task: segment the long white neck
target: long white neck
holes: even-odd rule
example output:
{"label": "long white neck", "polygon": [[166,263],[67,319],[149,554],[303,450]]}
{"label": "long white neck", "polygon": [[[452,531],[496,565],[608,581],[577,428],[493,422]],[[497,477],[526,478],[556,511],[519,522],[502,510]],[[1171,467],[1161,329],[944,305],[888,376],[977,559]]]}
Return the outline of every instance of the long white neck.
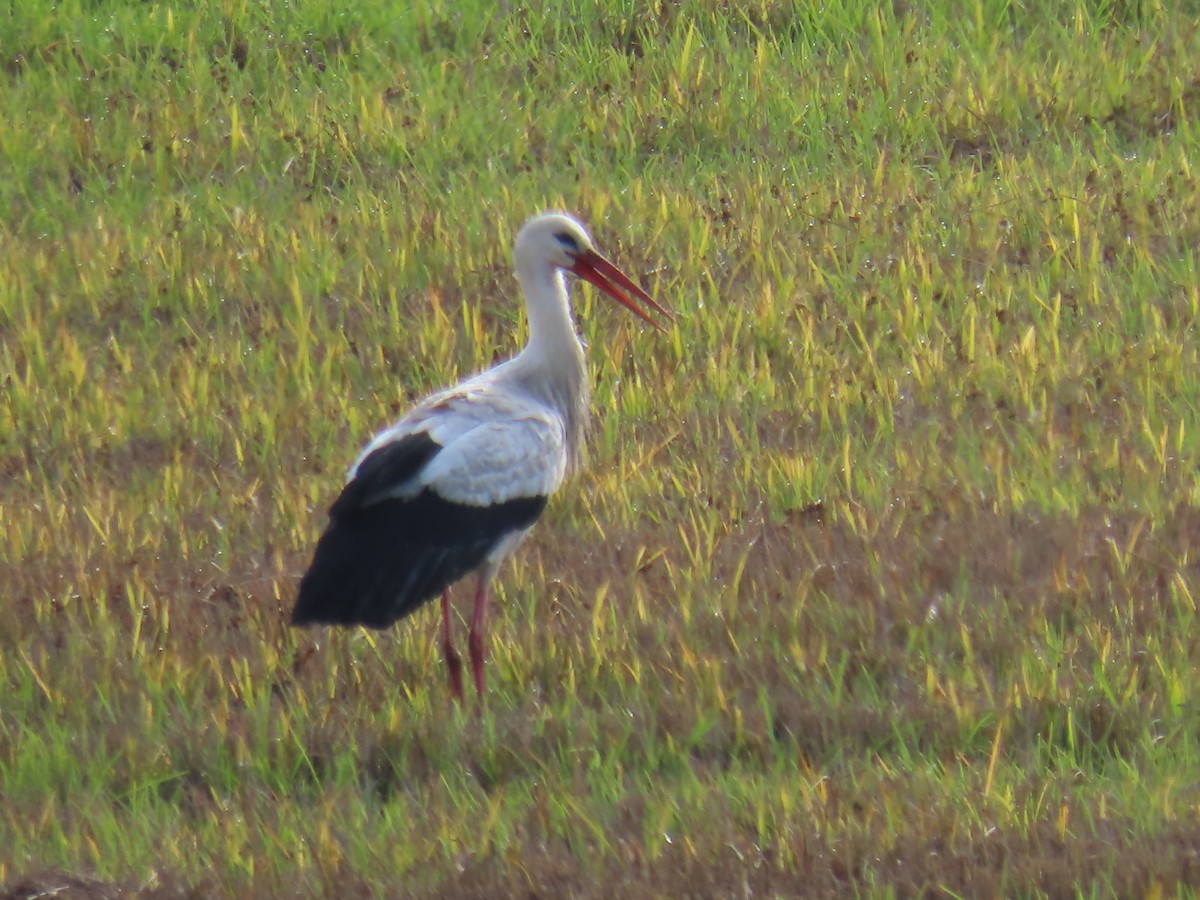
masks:
{"label": "long white neck", "polygon": [[544,264],[524,265],[518,264],[517,274],[525,299],[529,325],[529,347],[537,346],[550,355],[579,344],[571,314],[564,272],[556,267]]}
{"label": "long white neck", "polygon": [[545,263],[525,264],[518,260],[516,273],[525,297],[529,327],[529,339],[524,349],[513,362],[523,386],[560,414],[565,422],[572,460],[577,462],[584,442],[588,415],[589,388],[582,344],[577,336],[572,318],[564,273],[556,267]]}

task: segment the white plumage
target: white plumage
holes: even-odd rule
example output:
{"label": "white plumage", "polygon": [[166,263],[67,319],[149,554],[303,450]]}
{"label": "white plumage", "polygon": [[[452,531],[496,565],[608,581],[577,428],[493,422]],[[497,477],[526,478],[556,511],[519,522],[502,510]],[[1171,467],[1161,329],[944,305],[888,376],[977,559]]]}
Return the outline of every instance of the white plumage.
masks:
{"label": "white plumage", "polygon": [[396,498],[409,496],[428,486],[446,500],[470,506],[489,506],[519,497],[549,496],[563,483],[569,457],[563,419],[556,411],[538,399],[515,392],[507,381],[502,367],[478,375],[454,389],[432,397],[375,438],[363,452],[350,474],[376,449],[421,431],[443,448],[415,476],[411,483],[397,486]]}
{"label": "white plumage", "polygon": [[587,418],[588,389],[583,351],[571,316],[564,271],[579,275],[656,327],[662,328],[633,298],[670,319],[671,314],[593,248],[586,230],[568,215],[549,213],[530,220],[518,234],[514,250],[515,271],[525,294],[530,334],[526,347],[512,359],[421,402],[393,426],[377,434],[355,462],[302,582],[293,615],[294,624],[321,623],[386,627],[442,593],[442,635],[452,691],[461,700],[461,660],[450,637],[448,586],[472,571],[479,575],[470,635],[471,662],[477,693],[483,695],[483,631],[488,585],[505,558],[515,549],[580,456]]}

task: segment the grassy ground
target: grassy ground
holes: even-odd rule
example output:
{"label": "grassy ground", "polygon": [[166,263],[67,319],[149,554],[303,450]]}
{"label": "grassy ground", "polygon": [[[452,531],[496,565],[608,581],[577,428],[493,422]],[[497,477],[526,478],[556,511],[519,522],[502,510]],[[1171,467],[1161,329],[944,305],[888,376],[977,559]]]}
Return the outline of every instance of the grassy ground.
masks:
{"label": "grassy ground", "polygon": [[[541,12],[508,4],[202,0],[175,4],[13,1],[0,26],[0,893],[61,896],[631,896],[1166,896],[1200,887],[1200,415],[1198,109],[1200,32],[1194,4],[1063,2],[563,3]],[[667,339],[575,290],[594,375],[596,419],[587,471],[561,494],[501,580],[483,715],[450,709],[431,610],[387,634],[293,631],[284,622],[341,474],[365,439],[420,394],[512,352],[523,333],[508,252],[523,219],[549,206],[580,213],[604,250],[681,314]]]}

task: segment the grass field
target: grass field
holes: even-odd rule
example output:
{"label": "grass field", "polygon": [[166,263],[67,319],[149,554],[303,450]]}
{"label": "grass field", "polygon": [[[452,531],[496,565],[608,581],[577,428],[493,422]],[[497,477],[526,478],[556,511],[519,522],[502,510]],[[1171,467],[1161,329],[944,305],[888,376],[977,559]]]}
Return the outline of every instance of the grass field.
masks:
{"label": "grass field", "polygon": [[[1165,897],[1200,891],[1200,172],[1200,11],[1194,3],[1062,0],[758,2],[467,3],[13,0],[0,27],[0,896],[576,896]],[[525,333],[509,255],[515,229],[544,208],[566,208],[589,222],[600,248],[680,314],[665,338],[575,287],[593,378],[595,419],[586,471],[560,494],[499,582],[484,710],[451,708],[431,609],[385,634],[287,628],[296,586],[347,466],[365,440],[420,395],[513,352]]]}

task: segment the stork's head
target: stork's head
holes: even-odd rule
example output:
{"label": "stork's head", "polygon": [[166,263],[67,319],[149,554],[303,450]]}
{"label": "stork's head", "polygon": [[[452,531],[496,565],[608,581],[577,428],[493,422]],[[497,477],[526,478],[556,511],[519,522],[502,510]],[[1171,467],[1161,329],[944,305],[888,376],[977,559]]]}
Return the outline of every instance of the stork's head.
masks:
{"label": "stork's head", "polygon": [[514,248],[514,258],[519,269],[525,264],[543,264],[568,271],[588,281],[656,328],[665,331],[664,326],[653,318],[630,297],[634,298],[672,321],[674,315],[651,298],[649,294],[595,250],[592,240],[584,226],[571,216],[561,213],[545,213],[528,221],[518,233]]}
{"label": "stork's head", "polygon": [[544,260],[554,266],[569,270],[574,263],[576,256],[582,252],[595,252],[592,239],[582,224],[572,217],[562,213],[551,212],[534,217],[525,224],[517,235],[514,251],[514,257]]}

